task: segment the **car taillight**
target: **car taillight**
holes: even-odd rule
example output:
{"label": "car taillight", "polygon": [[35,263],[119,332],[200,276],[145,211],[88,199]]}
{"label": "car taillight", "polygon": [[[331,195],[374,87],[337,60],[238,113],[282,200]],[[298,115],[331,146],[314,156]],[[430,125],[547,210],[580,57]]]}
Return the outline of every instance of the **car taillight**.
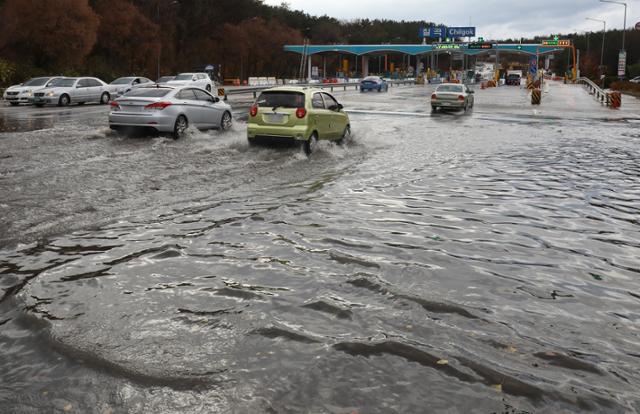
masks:
{"label": "car taillight", "polygon": [[458,101],[464,101],[465,99],[463,95],[459,95],[458,97]]}
{"label": "car taillight", "polygon": [[307,112],[305,108],[298,108],[296,111],[296,117],[300,119],[304,118],[306,116]]}
{"label": "car taillight", "polygon": [[258,107],[257,105],[253,105],[250,109],[250,115],[251,117],[255,117],[257,115],[258,111]]}
{"label": "car taillight", "polygon": [[114,101],[113,100],[110,104],[111,110],[118,111],[116,110],[120,110],[120,107],[118,102]]}
{"label": "car taillight", "polygon": [[167,107],[172,105],[172,103],[168,102],[157,102],[145,106],[144,108],[147,110],[162,110],[166,108]]}
{"label": "car taillight", "polygon": [[433,93],[431,96],[432,101],[433,100],[436,100],[437,98],[437,94]]}

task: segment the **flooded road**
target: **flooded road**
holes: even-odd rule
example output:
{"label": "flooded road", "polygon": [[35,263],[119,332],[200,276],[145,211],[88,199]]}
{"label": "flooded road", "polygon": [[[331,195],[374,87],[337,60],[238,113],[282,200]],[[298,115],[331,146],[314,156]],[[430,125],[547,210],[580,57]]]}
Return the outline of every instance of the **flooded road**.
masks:
{"label": "flooded road", "polygon": [[[344,148],[325,143],[308,160],[299,148],[248,148],[245,123],[239,119],[230,133],[192,131],[185,140],[121,137],[107,130],[104,107],[70,108],[84,114],[0,134],[0,243],[0,404],[3,412],[162,413],[423,413],[640,412],[640,100],[625,99],[621,112],[604,109],[577,86],[550,83],[540,107],[531,107],[525,90],[508,87],[477,91],[475,109],[469,113],[428,113],[429,87],[393,87],[388,94],[335,93],[351,114],[353,138]],[[236,104],[239,118],[247,103]]]}

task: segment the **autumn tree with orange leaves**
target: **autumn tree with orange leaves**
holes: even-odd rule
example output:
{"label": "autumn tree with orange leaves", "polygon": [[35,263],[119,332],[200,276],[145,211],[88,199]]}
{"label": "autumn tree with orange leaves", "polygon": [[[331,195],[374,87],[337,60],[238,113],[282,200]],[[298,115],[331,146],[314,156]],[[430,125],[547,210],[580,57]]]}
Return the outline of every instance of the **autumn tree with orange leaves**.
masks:
{"label": "autumn tree with orange leaves", "polygon": [[16,61],[27,60],[40,67],[62,70],[78,67],[83,64],[85,58],[91,51],[97,40],[97,30],[99,23],[99,18],[89,5],[87,0],[56,0],[52,2],[47,2],[40,0],[6,0],[0,11],[0,54]]}
{"label": "autumn tree with orange leaves", "polygon": [[154,73],[160,48],[158,25],[142,14],[139,9],[127,0],[98,0],[94,7],[100,18],[100,25],[98,31],[98,41],[96,47],[96,53],[100,53],[105,57],[112,68],[117,69],[123,74],[131,74]]}

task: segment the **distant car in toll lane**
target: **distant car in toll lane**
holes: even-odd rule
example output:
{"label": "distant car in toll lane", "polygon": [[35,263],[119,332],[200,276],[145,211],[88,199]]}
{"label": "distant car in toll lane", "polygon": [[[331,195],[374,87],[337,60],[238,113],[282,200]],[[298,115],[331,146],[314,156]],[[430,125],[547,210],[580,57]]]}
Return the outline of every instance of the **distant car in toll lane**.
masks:
{"label": "distant car in toll lane", "polygon": [[45,88],[35,91],[32,100],[33,104],[40,107],[49,104],[61,106],[66,106],[73,103],[82,104],[90,102],[97,102],[103,104],[108,104],[111,98],[108,85],[100,79],[91,77],[79,77],[75,78],[67,77],[56,79],[49,83]]}
{"label": "distant car in toll lane", "polygon": [[134,89],[142,86],[146,86],[156,84],[152,80],[142,77],[122,77],[112,81],[109,85],[109,89],[112,95],[116,96],[120,96]]}
{"label": "distant car in toll lane", "polygon": [[175,139],[182,137],[190,124],[201,130],[212,129],[229,130],[232,125],[232,110],[230,105],[200,88],[163,85],[135,88],[127,94],[111,102],[111,110],[109,114],[109,125],[112,130],[125,131],[136,129],[150,129],[163,133],[172,133]]}
{"label": "distant car in toll lane", "polygon": [[375,90],[379,92],[388,91],[388,83],[382,78],[378,76],[368,76],[363,79],[360,83],[360,88],[361,92],[365,92],[371,90]]}
{"label": "distant car in toll lane", "polygon": [[207,73],[181,73],[173,79],[166,82],[168,85],[175,86],[187,86],[200,88],[206,90],[207,92],[211,92],[215,83],[212,81]]}
{"label": "distant car in toll lane", "polygon": [[431,103],[432,111],[436,111],[439,109],[462,109],[466,111],[474,106],[474,91],[470,89],[467,85],[450,83],[446,83],[438,86],[431,97]]}
{"label": "distant car in toll lane", "polygon": [[508,74],[505,78],[505,83],[506,85],[519,86],[521,85],[521,76],[518,74]]}
{"label": "distant car in toll lane", "polygon": [[343,107],[332,95],[316,88],[290,86],[273,88],[263,91],[258,97],[250,109],[247,131],[249,144],[264,143],[278,143],[285,142],[302,143],[304,150],[307,155],[311,154],[315,148],[318,140],[330,140],[340,144],[344,143],[350,136],[350,121],[348,115],[343,111]]}
{"label": "distant car in toll lane", "polygon": [[6,89],[3,95],[3,99],[9,102],[12,106],[16,106],[20,104],[29,104],[33,96],[34,91],[44,88],[54,80],[61,77],[38,77],[36,78],[32,78],[22,84],[10,86],[10,87]]}

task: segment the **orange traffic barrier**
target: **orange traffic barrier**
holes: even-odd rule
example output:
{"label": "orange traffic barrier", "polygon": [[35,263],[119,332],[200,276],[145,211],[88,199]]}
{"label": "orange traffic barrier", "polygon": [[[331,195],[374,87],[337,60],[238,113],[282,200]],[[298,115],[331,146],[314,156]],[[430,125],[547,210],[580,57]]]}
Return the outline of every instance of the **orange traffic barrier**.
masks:
{"label": "orange traffic barrier", "polygon": [[609,93],[608,100],[609,106],[613,109],[619,109],[621,105],[621,93],[616,91]]}
{"label": "orange traffic barrier", "polygon": [[540,105],[541,103],[541,90],[539,89],[532,89],[531,96],[531,101],[532,105]]}

